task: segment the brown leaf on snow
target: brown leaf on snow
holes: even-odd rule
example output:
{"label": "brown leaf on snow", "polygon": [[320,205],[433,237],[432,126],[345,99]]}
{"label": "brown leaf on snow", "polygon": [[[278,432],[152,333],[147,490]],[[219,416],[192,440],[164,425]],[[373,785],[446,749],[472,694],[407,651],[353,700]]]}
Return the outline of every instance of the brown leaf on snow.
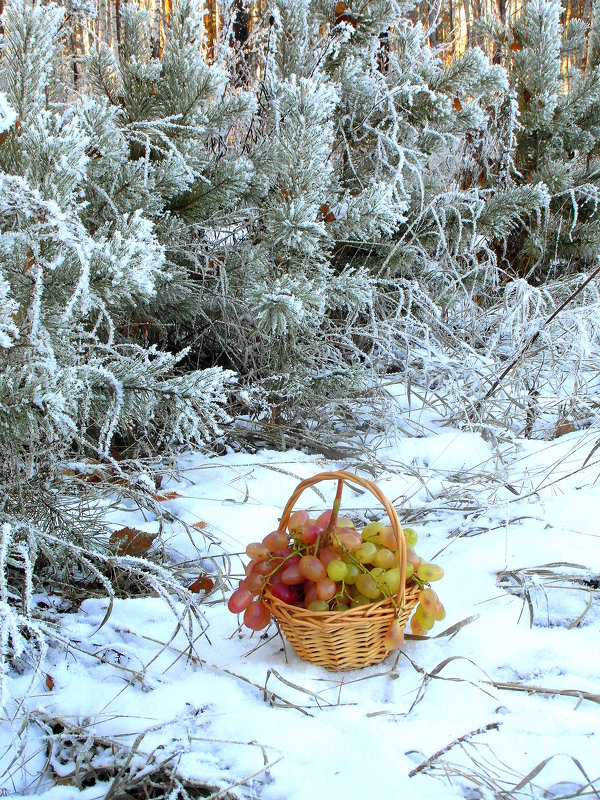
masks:
{"label": "brown leaf on snow", "polygon": [[191,527],[198,529],[203,529],[207,527],[207,523],[205,521],[201,520],[199,522],[193,523]]}
{"label": "brown leaf on snow", "polygon": [[187,587],[190,592],[194,593],[198,593],[202,591],[206,591],[206,594],[210,593],[214,587],[214,581],[206,575],[201,575],[191,584]]}
{"label": "brown leaf on snow", "polygon": [[54,680],[51,675],[47,674],[46,673],[45,682],[46,686],[49,691],[53,690],[55,686],[55,684]]}
{"label": "brown leaf on snow", "polygon": [[125,527],[112,533],[109,540],[109,547],[112,552],[117,555],[125,555],[137,557],[142,557],[146,555],[152,544],[157,534],[152,534],[141,531],[134,528]]}
{"label": "brown leaf on snow", "polygon": [[181,497],[181,495],[175,491],[167,491],[159,493],[152,495],[153,499],[158,500],[156,501],[162,502],[175,499]]}

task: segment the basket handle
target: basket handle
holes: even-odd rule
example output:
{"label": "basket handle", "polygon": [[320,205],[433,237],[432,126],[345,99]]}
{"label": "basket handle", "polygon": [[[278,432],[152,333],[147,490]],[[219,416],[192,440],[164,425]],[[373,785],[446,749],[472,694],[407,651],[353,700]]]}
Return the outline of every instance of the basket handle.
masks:
{"label": "basket handle", "polygon": [[407,556],[406,551],[406,542],[403,530],[396,512],[390,502],[377,486],[369,480],[350,472],[343,470],[322,472],[300,482],[292,494],[283,511],[278,528],[281,532],[286,529],[291,513],[301,494],[312,485],[326,480],[339,481],[345,481],[356,484],[370,491],[379,501],[384,508],[389,518],[398,546],[400,579],[400,583],[396,597],[396,601],[400,609],[404,608],[405,601],[406,571]]}

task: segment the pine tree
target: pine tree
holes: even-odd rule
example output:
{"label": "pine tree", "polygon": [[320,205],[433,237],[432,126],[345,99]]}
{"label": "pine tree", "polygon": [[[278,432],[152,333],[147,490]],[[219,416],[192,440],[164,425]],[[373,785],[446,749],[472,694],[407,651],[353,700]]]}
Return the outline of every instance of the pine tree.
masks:
{"label": "pine tree", "polygon": [[[67,89],[60,83],[64,10],[53,4],[31,6],[24,0],[13,0],[4,8],[0,79],[0,526],[3,535],[0,550],[0,669],[11,645],[14,655],[44,639],[32,621],[34,583],[39,580],[84,580],[112,593],[110,581],[117,563],[172,604],[172,593],[186,595],[163,568],[107,553],[107,531],[97,513],[97,502],[119,482],[128,484],[140,502],[151,502],[149,489],[135,488],[136,472],[112,457],[115,442],[134,445],[136,453],[167,454],[180,448],[203,447],[218,436],[228,418],[223,406],[234,376],[218,367],[183,370],[184,351],[172,351],[140,333],[139,310],[156,308],[169,293],[191,291],[189,273],[178,266],[184,242],[165,210],[166,204],[201,183],[203,156],[186,137],[181,147],[177,138],[187,126],[212,131],[209,113],[184,118],[190,99],[172,85],[170,106],[163,95],[158,123],[149,122],[147,110],[159,64],[142,49],[125,49],[135,40],[128,32],[139,20],[128,11],[124,16],[124,44],[129,70],[123,81],[111,68],[111,55],[101,48],[95,63],[98,78],[114,91],[117,108],[98,98],[81,96],[76,102],[67,102]],[[213,92],[217,78],[206,68],[196,73],[189,66],[195,94]],[[65,466],[72,458],[98,464],[94,484]],[[130,113],[118,102],[123,96],[136,113]],[[188,28],[179,35],[182,47],[190,33]]]}

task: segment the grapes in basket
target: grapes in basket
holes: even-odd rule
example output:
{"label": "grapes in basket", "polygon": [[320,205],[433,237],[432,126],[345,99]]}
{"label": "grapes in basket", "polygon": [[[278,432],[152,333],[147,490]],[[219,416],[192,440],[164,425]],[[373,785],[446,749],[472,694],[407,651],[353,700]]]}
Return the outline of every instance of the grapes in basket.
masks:
{"label": "grapes in basket", "polygon": [[[308,512],[299,510],[290,515],[287,530],[276,530],[266,535],[262,541],[249,544],[245,551],[250,560],[245,569],[246,576],[229,598],[228,607],[231,612],[243,615],[243,624],[251,630],[261,630],[269,625],[271,614],[263,599],[266,592],[281,602],[313,612],[329,612],[342,613],[356,607],[396,597],[401,584],[398,545],[393,528],[382,521],[369,523],[359,532],[350,518],[336,516],[335,510],[324,511],[317,519],[311,519]],[[410,620],[412,634],[425,635],[439,621],[445,617],[445,610],[436,593],[429,585],[443,577],[442,567],[424,561],[416,554],[417,533],[411,528],[404,528],[407,547],[406,584],[420,586],[419,601]],[[392,623],[388,636],[390,648],[402,645],[404,632]]]}

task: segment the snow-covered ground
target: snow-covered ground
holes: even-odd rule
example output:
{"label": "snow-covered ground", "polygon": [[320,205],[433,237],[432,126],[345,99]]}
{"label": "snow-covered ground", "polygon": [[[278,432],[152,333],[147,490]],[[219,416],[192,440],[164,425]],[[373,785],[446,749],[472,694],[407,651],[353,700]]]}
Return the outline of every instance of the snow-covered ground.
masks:
{"label": "snow-covered ground", "polygon": [[[52,800],[104,798],[109,786],[111,764],[130,755],[122,774],[173,765],[192,797],[194,782],[216,787],[212,796],[286,800],[413,797],[422,800],[509,797],[550,798],[600,794],[599,578],[600,572],[600,451],[593,452],[598,432],[573,432],[553,441],[507,441],[499,450],[477,434],[441,426],[432,413],[409,407],[399,393],[401,427],[427,436],[394,435],[377,449],[376,483],[419,534],[418,553],[444,567],[446,577],[436,586],[448,615],[427,640],[412,639],[379,665],[357,671],[333,672],[300,660],[274,628],[251,636],[225,607],[229,589],[218,584],[202,606],[206,628],[196,625],[194,653],[166,603],[156,598],[117,599],[104,625],[108,605],[105,599],[87,599],[76,614],[61,615],[60,645],[49,650],[43,676],[29,689],[30,675],[11,676],[8,689],[14,698],[27,694],[16,717],[30,720],[22,748],[6,722],[1,729],[0,767],[6,771],[0,783],[9,794],[37,794]],[[210,459],[192,454],[182,461],[180,475],[160,488],[177,494],[163,504],[175,519],[162,531],[166,548],[181,561],[206,552],[201,528],[195,541],[176,519],[198,525],[222,542],[207,551],[226,573],[241,574],[244,547],[276,527],[279,514],[298,481],[324,469],[360,467],[297,452],[264,451],[254,455],[234,454]],[[160,525],[132,507],[111,518],[114,523],[157,533]],[[343,511],[379,512],[372,497],[344,488]],[[319,484],[298,507],[329,508],[335,486]],[[95,782],[79,792],[72,774],[84,775],[92,763]],[[44,725],[55,734],[51,770],[42,737]],[[212,565],[207,559],[198,565],[199,573]]]}

